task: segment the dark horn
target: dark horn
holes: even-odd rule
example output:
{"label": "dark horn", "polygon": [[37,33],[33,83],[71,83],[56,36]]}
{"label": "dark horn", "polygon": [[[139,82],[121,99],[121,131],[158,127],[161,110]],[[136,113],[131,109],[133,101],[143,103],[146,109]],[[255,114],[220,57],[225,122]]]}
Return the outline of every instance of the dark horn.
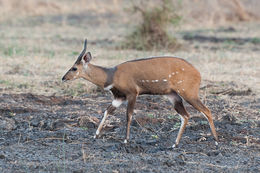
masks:
{"label": "dark horn", "polygon": [[87,47],[87,39],[85,39],[84,45],[84,49],[88,48]]}
{"label": "dark horn", "polygon": [[80,55],[79,54],[78,60],[81,60],[82,56],[85,54],[87,47],[87,39],[85,39],[84,46],[84,48]]}

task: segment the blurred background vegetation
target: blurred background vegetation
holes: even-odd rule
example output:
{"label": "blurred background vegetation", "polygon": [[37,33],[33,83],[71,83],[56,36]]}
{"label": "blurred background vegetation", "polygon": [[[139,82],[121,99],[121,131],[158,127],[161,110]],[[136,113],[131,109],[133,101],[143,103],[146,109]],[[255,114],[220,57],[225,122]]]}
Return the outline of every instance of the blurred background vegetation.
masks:
{"label": "blurred background vegetation", "polygon": [[[94,90],[94,86],[81,80],[65,84],[60,83],[60,78],[73,63],[81,50],[84,38],[88,38],[89,42],[88,48],[94,56],[93,63],[106,66],[112,66],[127,60],[150,56],[163,55],[167,54],[174,55],[187,59],[200,69],[206,80],[223,81],[221,80],[242,81],[249,78],[249,85],[253,86],[259,75],[257,59],[260,41],[259,26],[260,13],[259,9],[260,1],[256,0],[152,0],[145,1],[137,0],[128,1],[124,0],[104,0],[100,1],[82,0],[0,0],[0,92],[26,92],[63,95],[79,95]],[[232,72],[227,64],[233,64]],[[246,67],[253,67],[250,71]]]}

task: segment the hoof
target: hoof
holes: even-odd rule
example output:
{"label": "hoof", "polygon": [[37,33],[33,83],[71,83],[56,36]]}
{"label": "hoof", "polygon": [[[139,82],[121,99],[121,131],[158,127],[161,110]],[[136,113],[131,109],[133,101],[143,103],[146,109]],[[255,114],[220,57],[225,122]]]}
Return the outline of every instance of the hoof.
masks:
{"label": "hoof", "polygon": [[95,136],[94,134],[94,139],[98,138],[99,132],[100,134],[99,130],[97,130]]}

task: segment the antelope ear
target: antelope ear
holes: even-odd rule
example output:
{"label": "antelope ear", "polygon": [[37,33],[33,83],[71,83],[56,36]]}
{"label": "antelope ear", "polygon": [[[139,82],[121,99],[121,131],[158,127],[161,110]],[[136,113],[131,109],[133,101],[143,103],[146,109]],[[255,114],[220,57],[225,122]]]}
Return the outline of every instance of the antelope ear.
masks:
{"label": "antelope ear", "polygon": [[91,61],[92,57],[90,52],[87,52],[87,53],[83,55],[82,60],[84,63],[87,63]]}

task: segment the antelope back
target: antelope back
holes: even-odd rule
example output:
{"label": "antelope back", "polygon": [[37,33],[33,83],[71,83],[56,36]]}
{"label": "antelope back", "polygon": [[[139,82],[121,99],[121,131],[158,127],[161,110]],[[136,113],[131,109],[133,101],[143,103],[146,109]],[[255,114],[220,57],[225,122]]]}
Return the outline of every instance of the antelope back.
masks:
{"label": "antelope back", "polygon": [[169,57],[153,57],[155,58],[142,59],[131,61],[121,64],[117,66],[117,72],[114,77],[120,87],[129,88],[133,90],[137,90],[140,94],[144,93],[149,94],[165,94],[169,93],[173,90],[179,93],[184,93],[185,90],[189,90],[191,88],[198,90],[200,82],[200,74],[191,64],[184,60],[179,58]]}

